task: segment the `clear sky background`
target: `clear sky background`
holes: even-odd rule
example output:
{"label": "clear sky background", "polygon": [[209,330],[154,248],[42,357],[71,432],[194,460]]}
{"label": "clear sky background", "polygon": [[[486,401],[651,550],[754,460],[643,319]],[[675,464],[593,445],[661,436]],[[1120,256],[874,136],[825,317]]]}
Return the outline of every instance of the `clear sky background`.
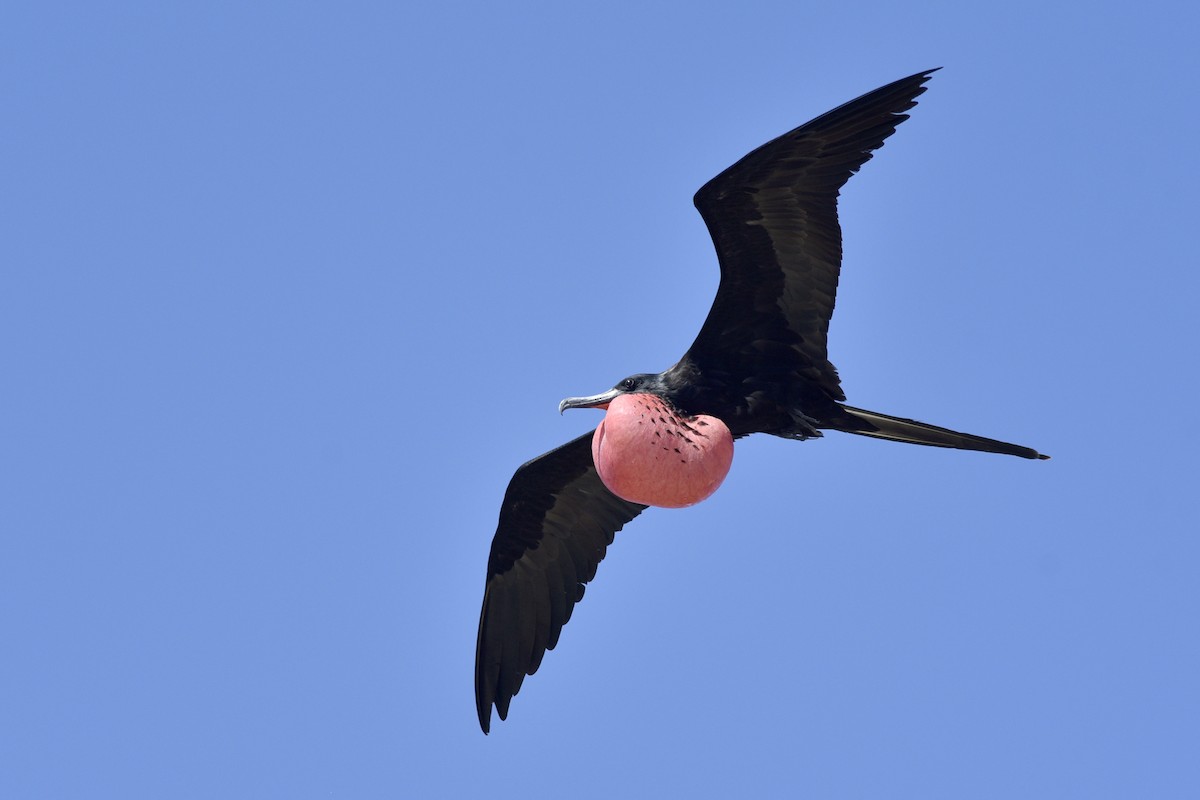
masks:
{"label": "clear sky background", "polygon": [[[1200,85],[1197,11],[1188,3],[1017,3],[147,3],[6,3],[0,14],[0,790],[4,798],[435,797],[1194,798],[1200,796],[1200,533],[1196,414]],[[701,184],[758,144],[888,81],[941,65],[915,112],[844,192],[845,267],[829,346],[852,404],[1040,448],[1051,462],[903,446],[839,434],[804,443],[757,437],[739,442],[732,472],[715,497],[687,511],[651,510],[620,534],[559,643],[487,738],[475,723],[471,669],[487,554],[504,488],[517,465],[597,424],[598,412],[555,413],[561,397],[602,391],[629,373],[667,368],[692,342],[717,286],[716,257],[690,197]]]}

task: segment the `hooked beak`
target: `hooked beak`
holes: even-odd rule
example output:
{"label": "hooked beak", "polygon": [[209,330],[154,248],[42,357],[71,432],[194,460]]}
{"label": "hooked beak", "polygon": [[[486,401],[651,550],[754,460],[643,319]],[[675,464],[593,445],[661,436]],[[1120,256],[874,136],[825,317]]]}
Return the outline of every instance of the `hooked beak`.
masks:
{"label": "hooked beak", "polygon": [[584,397],[570,397],[565,399],[560,402],[559,407],[560,415],[568,408],[599,408],[606,409],[608,404],[620,394],[619,389],[613,389],[596,395]]}

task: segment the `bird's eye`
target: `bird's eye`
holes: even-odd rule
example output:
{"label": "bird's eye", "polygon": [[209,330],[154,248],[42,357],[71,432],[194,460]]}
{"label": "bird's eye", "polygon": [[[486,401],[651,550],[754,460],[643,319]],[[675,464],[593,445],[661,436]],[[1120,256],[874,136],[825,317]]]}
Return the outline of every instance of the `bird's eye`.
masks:
{"label": "bird's eye", "polygon": [[630,390],[634,388],[637,382],[632,378],[627,378],[621,382],[621,386],[623,389]]}

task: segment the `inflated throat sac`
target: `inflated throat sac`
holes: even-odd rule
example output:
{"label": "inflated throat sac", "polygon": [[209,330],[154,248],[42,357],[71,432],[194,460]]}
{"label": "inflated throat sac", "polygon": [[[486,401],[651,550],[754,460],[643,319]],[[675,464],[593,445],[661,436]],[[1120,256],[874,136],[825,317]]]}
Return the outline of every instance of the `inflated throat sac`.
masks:
{"label": "inflated throat sac", "polygon": [[727,426],[719,419],[705,415],[681,417],[662,398],[649,394],[626,394],[617,396],[609,405],[606,414],[593,436],[592,455],[600,477],[610,491],[628,501],[669,508],[679,508],[693,505],[707,498],[721,485],[731,466],[733,454],[733,439]]}

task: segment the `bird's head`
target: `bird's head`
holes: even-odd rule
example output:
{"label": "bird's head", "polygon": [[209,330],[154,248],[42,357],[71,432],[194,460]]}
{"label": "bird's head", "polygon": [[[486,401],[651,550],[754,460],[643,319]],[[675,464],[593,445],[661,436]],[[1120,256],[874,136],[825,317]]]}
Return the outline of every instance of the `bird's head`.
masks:
{"label": "bird's head", "polygon": [[667,387],[661,374],[655,374],[643,373],[630,376],[617,383],[612,389],[595,395],[583,397],[568,397],[561,401],[559,405],[560,414],[569,408],[594,408],[607,409],[608,405],[617,397],[624,394],[652,394],[661,397],[666,397]]}

